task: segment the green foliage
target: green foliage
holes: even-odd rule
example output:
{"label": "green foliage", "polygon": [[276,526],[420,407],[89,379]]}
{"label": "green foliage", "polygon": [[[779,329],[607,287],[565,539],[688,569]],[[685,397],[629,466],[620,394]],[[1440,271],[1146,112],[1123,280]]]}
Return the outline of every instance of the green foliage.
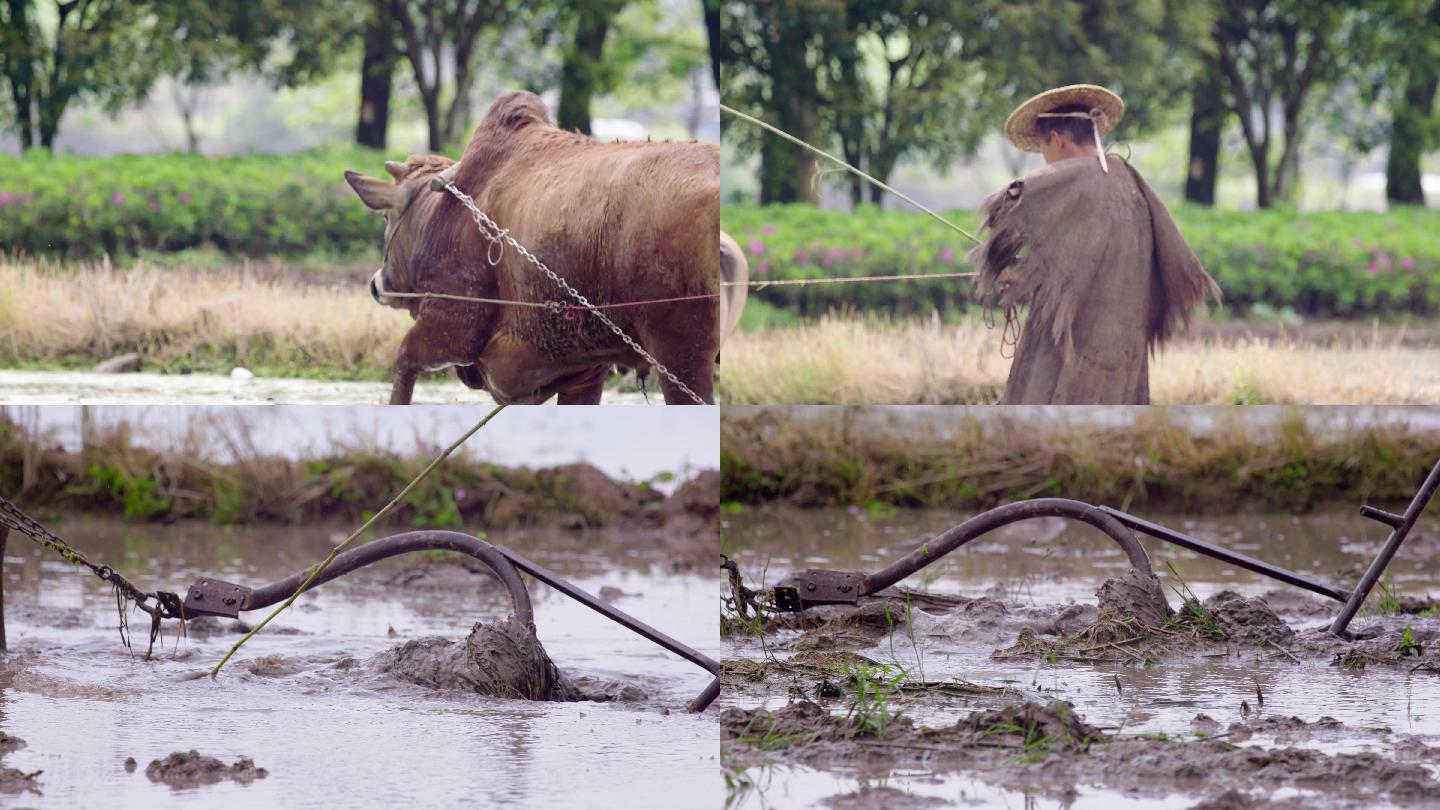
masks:
{"label": "green foliage", "polygon": [[1404,629],[1401,639],[1394,649],[1395,652],[1403,657],[1407,657],[1411,656],[1418,657],[1423,654],[1423,648],[1414,638],[1412,628],[1407,625]]}
{"label": "green foliage", "polygon": [[1222,641],[1229,636],[1220,626],[1212,614],[1190,588],[1173,564],[1167,561],[1166,565],[1179,583],[1178,587],[1172,585],[1172,589],[1181,600],[1182,604],[1176,618],[1171,620],[1172,625],[1193,630],[1204,636]]}
{"label": "green foliage", "polygon": [[856,690],[856,696],[845,719],[853,724],[860,733],[883,739],[891,724],[901,716],[901,712],[895,709],[891,704],[898,691],[899,685],[908,674],[904,668],[891,664],[882,664],[865,665],[856,663],[852,660],[841,668],[841,672]]}
{"label": "green foliage", "polygon": [[1396,615],[1402,612],[1402,595],[1400,586],[1396,584],[1388,573],[1378,584],[1379,588],[1377,610],[1380,615],[1391,616]]}
{"label": "green foliage", "polygon": [[123,517],[127,520],[147,520],[168,512],[171,503],[158,495],[156,479],[149,475],[134,476],[117,467],[94,464],[87,469],[87,477],[95,484],[110,494],[115,501],[123,506]]}
{"label": "green foliage", "polygon": [[382,222],[357,199],[342,177],[347,168],[376,176],[387,156],[360,148],[334,146],[281,156],[253,154],[214,158],[185,154],[84,157],[31,152],[23,156],[0,155],[0,243],[7,252],[78,258],[135,254],[142,250],[171,251],[207,245],[234,254],[301,254],[323,249],[344,255],[378,247],[383,237]]}
{"label": "green foliage", "polygon": [[[1237,313],[1294,311],[1291,315],[1351,318],[1407,315],[1432,316],[1440,312],[1440,242],[1432,237],[1440,227],[1440,210],[1406,209],[1385,213],[1266,211],[1221,211],[1184,205],[1171,208],[1189,243],[1223,290],[1226,307]],[[725,205],[721,225],[742,244],[755,280],[967,272],[966,240],[919,214],[866,207],[847,212],[802,205],[776,206]],[[751,290],[752,301],[808,318],[839,308],[905,315],[958,315],[976,308],[969,278],[838,285],[773,287]],[[974,220],[970,212],[956,211],[947,217],[962,224]],[[1241,385],[1235,396],[1247,396]]]}

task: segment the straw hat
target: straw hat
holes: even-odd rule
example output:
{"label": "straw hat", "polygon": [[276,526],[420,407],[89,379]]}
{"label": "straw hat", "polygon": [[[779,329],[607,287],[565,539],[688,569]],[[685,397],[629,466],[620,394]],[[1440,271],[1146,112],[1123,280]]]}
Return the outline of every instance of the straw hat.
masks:
{"label": "straw hat", "polygon": [[1010,114],[1004,126],[1004,135],[1013,145],[1026,152],[1041,152],[1045,141],[1036,128],[1037,119],[1042,114],[1063,106],[1076,105],[1089,109],[1089,116],[1094,122],[1097,135],[1104,136],[1123,118],[1124,103],[1116,93],[1098,85],[1078,84],[1048,90],[1025,101]]}

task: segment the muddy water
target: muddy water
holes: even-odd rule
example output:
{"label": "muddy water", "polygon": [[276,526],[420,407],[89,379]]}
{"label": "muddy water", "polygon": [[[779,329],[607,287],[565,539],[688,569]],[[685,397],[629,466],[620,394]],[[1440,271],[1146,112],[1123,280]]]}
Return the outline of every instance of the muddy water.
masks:
{"label": "muddy water", "polygon": [[[960,680],[1015,689],[1034,700],[1064,699],[1073,703],[1086,720],[1113,733],[1191,734],[1194,716],[1204,713],[1225,726],[1242,720],[1242,700],[1255,709],[1257,687],[1264,693],[1263,715],[1315,720],[1328,715],[1348,726],[1343,734],[1295,740],[1256,735],[1243,745],[1312,747],[1329,753],[1392,752],[1398,735],[1413,735],[1434,747],[1440,740],[1440,676],[1376,666],[1359,675],[1304,656],[1298,665],[1279,653],[1257,654],[1253,649],[1142,665],[992,659],[991,653],[1014,642],[1014,631],[969,634],[953,620],[918,612],[908,628],[855,651],[881,662],[896,662],[929,681]],[[1015,609],[1075,602],[1093,604],[1098,583],[1129,565],[1120,550],[1095,530],[1054,519],[1017,524],[973,543],[904,585],[931,592],[996,598]],[[727,542],[748,578],[774,583],[791,570],[814,567],[874,571],[915,548],[923,535],[947,528],[967,516],[924,511],[874,517],[845,511],[763,510],[726,517]],[[873,796],[877,787],[979,807],[1110,807],[1122,797],[1100,786],[1083,787],[1078,796],[1049,796],[985,780],[983,775],[876,770],[858,762],[853,770],[831,772],[778,764],[748,772],[757,786],[739,794],[738,806],[819,807],[841,795]],[[1239,515],[1193,519],[1178,516],[1144,515],[1161,523],[1344,587],[1350,585],[1387,535],[1383,527],[1346,511],[1303,515]],[[1160,542],[1143,539],[1173,605],[1179,603],[1171,588],[1182,585],[1165,563],[1170,563],[1201,599],[1224,588],[1250,594],[1302,592]],[[1432,510],[1392,565],[1393,579],[1403,594],[1440,596],[1440,518]],[[985,698],[931,695],[899,702],[906,715],[934,728],[953,724],[984,704]],[[1271,600],[1294,629],[1327,625],[1339,603],[1304,596]],[[770,681],[725,690],[724,706],[780,708],[791,700],[791,683]],[[753,638],[724,639],[725,658],[763,659],[768,652]],[[1197,797],[1176,794],[1146,805],[1190,807]],[[1293,796],[1324,807],[1318,796],[1291,790],[1271,797]],[[891,801],[861,801],[853,806],[887,806]],[[784,633],[768,642],[784,644]],[[1369,621],[1363,611],[1356,628]]]}
{"label": "muddy water", "polygon": [[[637,703],[534,703],[441,693],[368,672],[362,662],[409,639],[435,635],[462,640],[474,622],[501,620],[509,613],[508,598],[490,577],[402,560],[389,561],[309,593],[243,649],[216,681],[196,676],[218,661],[237,635],[165,637],[156,661],[146,663],[119,646],[111,593],[12,537],[5,569],[11,653],[0,667],[0,729],[28,743],[4,759],[5,766],[39,771],[42,794],[19,799],[39,806],[80,806],[104,795],[105,806],[152,808],[204,802],[211,806],[330,807],[342,802],[359,806],[673,806],[675,795],[697,796],[697,807],[719,806],[723,789],[716,768],[715,712],[690,716],[682,707],[710,682],[707,674],[542,585],[531,583],[538,637],[564,674],[632,685],[645,694]],[[73,543],[122,570],[143,586],[180,590],[201,573],[258,586],[313,563],[341,536],[345,527],[221,531],[205,526],[155,527],[86,521],[51,526]],[[713,656],[717,651],[712,576],[681,571],[621,538],[533,534],[494,538],[596,593],[606,587],[622,591],[615,605]],[[148,763],[191,748],[228,764],[247,756],[270,775],[247,785],[230,782],[179,791],[145,778]],[[133,774],[123,767],[128,756],[139,763]]]}
{"label": "muddy water", "polygon": [[[387,403],[390,395],[390,382],[336,381],[257,377],[245,380],[210,374],[169,375],[150,373],[112,374],[60,371],[0,370],[0,387],[8,404],[98,403],[115,404],[142,404],[160,402],[175,404],[266,404],[273,403],[362,405]],[[416,384],[412,401],[417,404],[449,404],[486,405],[494,402],[485,392],[472,390],[452,378],[444,381],[423,381]],[[604,404],[646,404],[646,398],[640,393],[605,393]],[[657,393],[648,398],[651,404],[663,404],[663,397]]]}

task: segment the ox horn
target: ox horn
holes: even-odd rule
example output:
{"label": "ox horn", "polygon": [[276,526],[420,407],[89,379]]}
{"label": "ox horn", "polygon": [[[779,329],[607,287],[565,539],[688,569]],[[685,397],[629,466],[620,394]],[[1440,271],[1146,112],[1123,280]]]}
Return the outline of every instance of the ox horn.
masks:
{"label": "ox horn", "polygon": [[386,170],[397,182],[403,179],[406,174],[408,174],[409,170],[405,163],[397,161],[387,161],[383,164]]}

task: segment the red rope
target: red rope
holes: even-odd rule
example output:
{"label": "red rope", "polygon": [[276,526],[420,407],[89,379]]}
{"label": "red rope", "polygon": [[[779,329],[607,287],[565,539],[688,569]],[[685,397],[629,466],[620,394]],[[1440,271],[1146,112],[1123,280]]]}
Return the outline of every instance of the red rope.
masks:
{"label": "red rope", "polygon": [[654,304],[671,303],[712,299],[720,297],[716,294],[703,294],[668,298],[597,305],[585,306],[574,304],[566,305],[562,316],[565,321],[575,320],[577,336],[583,334],[584,316],[587,311],[628,307]]}

